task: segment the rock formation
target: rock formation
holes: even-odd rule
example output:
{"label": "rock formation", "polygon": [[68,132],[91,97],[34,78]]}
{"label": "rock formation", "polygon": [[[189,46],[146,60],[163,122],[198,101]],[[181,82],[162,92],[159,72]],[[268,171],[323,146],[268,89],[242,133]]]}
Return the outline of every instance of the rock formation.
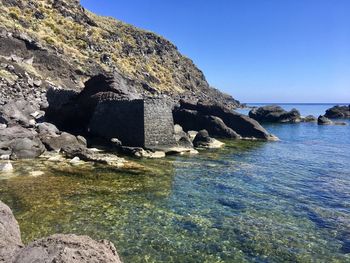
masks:
{"label": "rock formation", "polygon": [[18,224],[9,207],[0,201],[0,262],[9,263],[30,263],[34,262],[41,263],[112,263],[122,263],[113,244],[106,240],[96,241],[87,236],[67,235],[55,235],[32,242],[28,246],[24,246],[21,240],[20,230]]}
{"label": "rock formation", "polygon": [[317,121],[318,125],[347,125],[347,123],[343,122],[334,122],[328,118],[324,116],[320,115]]}
{"label": "rock formation", "polygon": [[249,117],[250,117],[260,122],[282,123],[292,123],[301,122],[302,120],[300,113],[298,110],[294,109],[288,112],[279,106],[272,105],[270,106],[266,106],[252,109],[249,113]]}
{"label": "rock formation", "polygon": [[350,105],[346,106],[335,106],[331,108],[326,110],[326,112],[325,117],[333,119],[338,118],[350,118]]}
{"label": "rock formation", "polygon": [[317,121],[318,125],[332,125],[333,123],[331,120],[324,116],[321,115],[319,116]]}
{"label": "rock formation", "polygon": [[208,131],[211,136],[217,137],[237,139],[244,138],[270,140],[274,140],[277,138],[270,134],[256,121],[244,115],[236,113],[222,105],[203,102],[194,102],[181,100],[179,106],[175,107],[173,114],[175,123],[181,125],[185,131],[195,130],[196,131],[204,129]]}

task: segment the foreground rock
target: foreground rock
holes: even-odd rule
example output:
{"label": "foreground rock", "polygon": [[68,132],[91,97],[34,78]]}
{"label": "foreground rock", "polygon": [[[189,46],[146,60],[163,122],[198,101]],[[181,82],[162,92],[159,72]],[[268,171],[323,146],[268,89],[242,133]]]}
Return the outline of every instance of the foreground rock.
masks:
{"label": "foreground rock", "polygon": [[327,110],[326,111],[325,117],[330,118],[350,118],[350,105],[346,106],[335,106]]}
{"label": "foreground rock", "polygon": [[18,224],[10,208],[0,201],[0,262],[11,263],[91,263],[122,263],[114,246],[111,242],[104,240],[100,241],[96,241],[87,236],[67,235],[55,235],[35,241],[25,247],[22,242]]}
{"label": "foreground rock", "polygon": [[9,263],[14,262],[15,256],[20,250],[23,246],[21,239],[19,226],[12,212],[9,207],[0,201],[0,262]]}
{"label": "foreground rock", "polygon": [[246,138],[253,139],[274,140],[277,138],[270,134],[256,121],[244,115],[236,113],[222,105],[203,102],[194,102],[181,100],[179,106],[174,109],[173,114],[175,123],[180,124],[185,131],[199,130],[206,129],[210,135],[216,137],[236,139]]}
{"label": "foreground rock", "polygon": [[252,109],[249,113],[249,117],[250,117],[260,122],[285,123],[294,123],[301,122],[302,120],[300,113],[298,110],[294,109],[288,112],[279,106],[272,105],[270,106],[266,106]]}

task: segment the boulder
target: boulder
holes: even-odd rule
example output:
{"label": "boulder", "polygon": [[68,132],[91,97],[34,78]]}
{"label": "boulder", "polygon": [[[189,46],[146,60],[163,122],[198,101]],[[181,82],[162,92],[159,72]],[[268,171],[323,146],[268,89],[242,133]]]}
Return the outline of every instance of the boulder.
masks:
{"label": "boulder", "polygon": [[72,263],[121,263],[121,261],[114,246],[111,242],[104,240],[100,241],[96,241],[87,236],[67,235],[58,234],[35,241],[19,252],[14,262],[15,263],[49,262]]}
{"label": "boulder", "polygon": [[326,112],[325,117],[330,118],[350,118],[350,105],[346,106],[335,106],[331,108],[326,110]]}
{"label": "boulder", "polygon": [[277,138],[271,135],[256,121],[242,114],[236,113],[220,104],[212,104],[205,102],[201,102],[195,103],[182,100],[180,102],[180,106],[176,107],[173,112],[175,122],[181,125],[185,131],[206,129],[211,135],[216,137],[240,139],[241,138],[251,138],[269,140],[273,140]]}
{"label": "boulder", "polygon": [[11,146],[12,150],[11,159],[33,159],[40,156],[45,150],[45,147],[39,139],[37,138],[29,139],[31,138],[17,138],[19,139],[15,139]]}
{"label": "boulder", "polygon": [[318,118],[317,123],[318,121],[318,125],[330,125],[334,124],[331,120],[324,116],[320,115]]}
{"label": "boulder", "polygon": [[59,132],[58,128],[53,124],[45,122],[41,123],[39,123],[36,125],[36,129],[38,132],[40,136],[44,136],[54,137],[58,136]]}
{"label": "boulder", "polygon": [[58,234],[32,242],[28,246],[24,247],[21,238],[20,230],[17,222],[10,208],[0,201],[0,262],[9,263],[30,263],[34,262],[41,263],[52,263],[56,262],[65,263],[122,263],[113,244],[107,240],[96,241],[87,236],[67,235]]}
{"label": "boulder", "polygon": [[223,147],[224,143],[210,137],[208,131],[204,130],[200,130],[202,131],[199,131],[194,139],[193,143],[195,147],[200,148],[207,148],[211,149]]}
{"label": "boulder", "polygon": [[10,155],[12,159],[28,159],[35,158],[41,155],[45,150],[44,146],[39,139],[38,135],[35,131],[31,129],[27,129],[20,126],[12,126],[4,129],[0,129],[0,155]]}
{"label": "boulder", "polygon": [[17,100],[15,101],[14,100],[7,102],[4,106],[0,106],[0,110],[1,122],[7,124],[19,124],[25,127],[32,127],[35,122],[35,121],[32,115],[34,113],[37,111],[37,108],[35,107],[30,103],[24,100]]}
{"label": "boulder", "polygon": [[23,246],[21,239],[20,231],[19,226],[10,208],[6,205],[0,201],[0,262],[9,263],[13,262],[16,254]]}
{"label": "boulder", "polygon": [[230,128],[218,117],[210,115],[204,115],[196,110],[188,109],[179,109],[175,111],[174,116],[175,122],[179,122],[187,130],[205,129],[209,132],[214,136],[224,138],[238,139],[242,137],[235,132],[235,131]]}
{"label": "boulder", "polygon": [[81,147],[86,148],[86,140],[79,139],[79,138],[71,134],[64,132],[61,135],[54,137],[47,136],[47,137],[42,138],[42,140],[47,149],[51,151],[59,151],[65,149],[66,147],[77,148]]}
{"label": "boulder", "polygon": [[301,120],[301,116],[299,111],[295,109],[293,109],[289,112],[285,110],[279,106],[272,105],[270,106],[266,106],[252,109],[249,113],[249,117],[250,117],[260,122],[286,123],[293,123],[300,122]]}
{"label": "boulder", "polygon": [[193,146],[192,142],[187,133],[183,131],[183,129],[180,125],[176,124],[174,127],[175,137],[176,142],[178,146],[186,148],[193,148]]}

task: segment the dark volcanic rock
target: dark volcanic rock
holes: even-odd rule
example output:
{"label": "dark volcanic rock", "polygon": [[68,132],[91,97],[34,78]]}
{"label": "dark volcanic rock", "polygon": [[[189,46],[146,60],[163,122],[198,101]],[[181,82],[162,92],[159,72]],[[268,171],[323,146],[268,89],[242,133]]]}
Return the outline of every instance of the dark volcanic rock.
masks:
{"label": "dark volcanic rock", "polygon": [[215,116],[207,115],[203,115],[198,112],[199,111],[187,109],[179,109],[174,112],[174,116],[175,122],[180,122],[184,126],[187,131],[190,130],[206,129],[211,134],[217,137],[238,139],[242,136],[239,135],[225,124],[221,119]]}
{"label": "dark volcanic rock", "polygon": [[319,116],[317,123],[318,121],[318,125],[330,125],[334,124],[331,120],[326,117],[321,115],[322,116]]}
{"label": "dark volcanic rock", "polygon": [[4,129],[0,129],[0,154],[10,154],[12,159],[26,159],[35,158],[41,155],[45,150],[44,146],[39,139],[37,133],[33,130],[24,128],[20,126],[12,126]]}
{"label": "dark volcanic rock", "polygon": [[208,129],[208,132],[213,136],[231,138],[252,138],[270,140],[275,139],[275,137],[270,135],[258,122],[244,115],[236,113],[222,105],[203,102],[193,103],[195,102],[180,100],[180,106],[175,108],[173,112],[175,122],[181,125],[185,131],[194,130]]}
{"label": "dark volcanic rock", "polygon": [[210,138],[208,131],[204,130],[200,130],[202,131],[199,131],[194,139],[193,143],[195,147],[199,147],[210,144],[212,138]]}
{"label": "dark volcanic rock", "polygon": [[35,262],[40,263],[122,263],[113,244],[107,240],[96,241],[87,236],[67,235],[55,235],[35,241],[25,247],[22,243],[19,226],[10,208],[0,201],[0,262],[9,263],[31,263]]}
{"label": "dark volcanic rock", "polygon": [[279,106],[276,106],[272,105],[270,106],[266,106],[252,109],[249,113],[249,117],[250,117],[260,122],[270,122],[287,123],[291,123],[300,122],[301,120],[301,116],[299,111],[295,109],[292,109],[292,110],[288,112]]}
{"label": "dark volcanic rock", "polygon": [[219,148],[223,146],[225,144],[215,139],[210,137],[208,131],[204,130],[202,130],[198,132],[193,141],[193,145],[198,148],[209,148],[207,149],[214,148]]}
{"label": "dark volcanic rock", "polygon": [[346,106],[335,106],[327,110],[326,111],[325,117],[330,118],[350,118],[350,105]]}

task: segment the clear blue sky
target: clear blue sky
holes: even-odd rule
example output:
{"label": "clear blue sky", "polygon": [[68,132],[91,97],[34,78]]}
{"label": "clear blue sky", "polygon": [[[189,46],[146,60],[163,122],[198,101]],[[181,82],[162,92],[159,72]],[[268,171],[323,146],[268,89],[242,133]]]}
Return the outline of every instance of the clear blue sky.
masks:
{"label": "clear blue sky", "polygon": [[172,41],[182,53],[194,60],[198,67],[203,70],[210,84],[232,95],[243,102],[350,102],[350,0],[218,0],[214,1],[192,0],[107,0],[103,1],[89,0],[80,0],[84,7],[101,15],[112,16],[131,24],[157,33]]}

